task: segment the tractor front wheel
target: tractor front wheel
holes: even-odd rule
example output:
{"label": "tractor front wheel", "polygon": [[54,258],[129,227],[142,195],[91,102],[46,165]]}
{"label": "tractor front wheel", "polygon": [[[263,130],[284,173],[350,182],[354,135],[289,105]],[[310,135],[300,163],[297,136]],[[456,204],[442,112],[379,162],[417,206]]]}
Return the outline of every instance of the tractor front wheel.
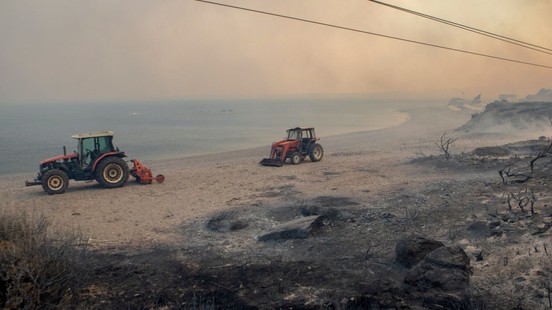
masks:
{"label": "tractor front wheel", "polygon": [[124,160],[118,157],[107,157],[100,162],[96,170],[96,180],[102,185],[107,188],[113,188],[122,187],[128,181],[129,175],[129,170],[128,166]]}
{"label": "tractor front wheel", "polygon": [[291,154],[290,159],[291,163],[295,165],[299,164],[300,163],[302,159],[301,155],[297,152],[295,152]]}
{"label": "tractor front wheel", "polygon": [[311,161],[316,162],[320,161],[323,157],[323,149],[321,145],[317,143],[315,144],[314,144],[309,154],[309,157]]}
{"label": "tractor front wheel", "polygon": [[44,173],[42,177],[42,187],[49,195],[60,194],[64,193],[68,186],[68,178],[67,174],[63,171],[58,169],[52,169]]}

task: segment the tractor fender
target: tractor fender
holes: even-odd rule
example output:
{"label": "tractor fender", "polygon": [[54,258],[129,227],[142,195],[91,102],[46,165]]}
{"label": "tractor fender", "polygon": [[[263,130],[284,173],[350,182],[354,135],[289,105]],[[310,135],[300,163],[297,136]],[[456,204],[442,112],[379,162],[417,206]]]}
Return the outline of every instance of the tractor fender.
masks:
{"label": "tractor fender", "polygon": [[95,171],[97,166],[100,161],[107,157],[114,156],[122,158],[127,156],[123,153],[125,152],[109,152],[104,154],[103,154],[95,160],[95,161],[92,167],[92,171]]}
{"label": "tractor fender", "polygon": [[309,141],[309,144],[307,148],[307,153],[308,155],[312,154],[314,147],[316,143],[316,141]]}

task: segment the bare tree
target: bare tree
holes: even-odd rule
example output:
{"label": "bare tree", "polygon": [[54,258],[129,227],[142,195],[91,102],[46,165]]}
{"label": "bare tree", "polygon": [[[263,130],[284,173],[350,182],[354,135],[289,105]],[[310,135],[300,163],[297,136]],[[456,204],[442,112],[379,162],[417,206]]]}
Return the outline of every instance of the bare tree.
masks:
{"label": "bare tree", "polygon": [[[538,153],[535,157],[530,160],[528,164],[529,170],[527,171],[512,171],[512,165],[515,163],[510,163],[501,170],[497,171],[502,179],[503,184],[514,183],[524,183],[534,178],[535,168],[536,163],[541,159],[550,156],[552,149],[552,141],[545,150]],[[544,164],[545,166],[552,163],[552,161]]]}
{"label": "bare tree", "polygon": [[450,144],[451,145],[458,139],[456,138],[449,137],[448,138],[446,130],[441,137],[439,141],[435,142],[435,145],[444,153],[446,160],[448,160],[452,157],[449,151]]}

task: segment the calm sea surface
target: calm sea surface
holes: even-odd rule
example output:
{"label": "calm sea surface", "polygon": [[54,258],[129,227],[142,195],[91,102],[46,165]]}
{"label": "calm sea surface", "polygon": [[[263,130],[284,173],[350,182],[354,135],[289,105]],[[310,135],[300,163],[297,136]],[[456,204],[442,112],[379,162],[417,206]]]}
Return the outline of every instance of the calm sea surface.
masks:
{"label": "calm sea surface", "polygon": [[401,109],[413,107],[414,103],[404,102],[381,102],[360,98],[322,99],[292,99],[235,101],[229,100],[122,103],[34,104],[0,105],[0,174],[36,172],[41,160],[62,154],[62,147],[66,145],[68,153],[76,150],[76,140],[70,138],[72,134],[110,130],[115,132],[114,144],[130,157],[142,160],[163,159],[211,153],[269,145],[285,136],[285,129],[300,126],[313,126],[320,137],[358,131],[371,130],[399,125],[409,117]]}

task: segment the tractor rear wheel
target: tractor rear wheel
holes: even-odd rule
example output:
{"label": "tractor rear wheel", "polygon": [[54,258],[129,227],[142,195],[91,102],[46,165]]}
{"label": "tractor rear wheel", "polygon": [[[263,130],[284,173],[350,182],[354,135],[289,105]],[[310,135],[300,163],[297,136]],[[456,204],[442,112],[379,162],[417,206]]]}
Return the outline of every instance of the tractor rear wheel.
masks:
{"label": "tractor rear wheel", "polygon": [[44,173],[42,177],[42,187],[49,195],[60,194],[64,193],[68,186],[68,178],[67,174],[63,171],[58,169],[52,169]]}
{"label": "tractor rear wheel", "polygon": [[322,146],[320,144],[316,143],[317,144],[314,144],[309,154],[310,160],[314,162],[318,162],[319,161],[323,158],[323,154],[324,154]]}
{"label": "tractor rear wheel", "polygon": [[102,185],[107,188],[113,188],[122,187],[128,181],[129,175],[129,170],[128,166],[124,160],[118,157],[107,157],[100,162],[96,170],[96,180]]}
{"label": "tractor rear wheel", "polygon": [[291,163],[295,165],[299,164],[302,160],[300,153],[296,152],[295,152],[291,154],[290,159]]}

